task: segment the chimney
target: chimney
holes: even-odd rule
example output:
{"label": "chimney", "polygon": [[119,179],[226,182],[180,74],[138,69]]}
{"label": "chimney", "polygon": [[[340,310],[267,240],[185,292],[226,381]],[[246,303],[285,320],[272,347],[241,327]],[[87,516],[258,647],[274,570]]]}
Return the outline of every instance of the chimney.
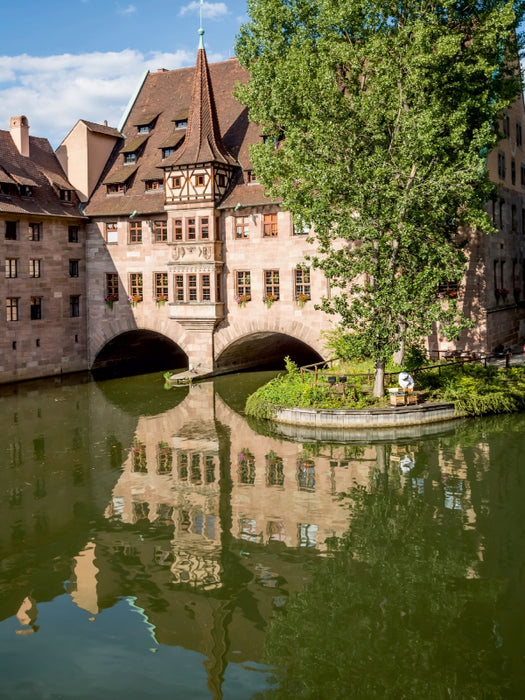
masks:
{"label": "chimney", "polygon": [[11,137],[18,150],[22,156],[29,157],[29,127],[27,117],[22,115],[10,118],[10,131]]}

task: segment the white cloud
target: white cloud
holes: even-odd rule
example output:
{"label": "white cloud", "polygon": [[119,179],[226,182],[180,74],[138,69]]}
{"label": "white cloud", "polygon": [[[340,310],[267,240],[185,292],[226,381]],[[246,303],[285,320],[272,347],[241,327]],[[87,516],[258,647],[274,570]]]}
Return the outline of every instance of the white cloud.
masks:
{"label": "white cloud", "polygon": [[117,13],[121,15],[128,15],[133,14],[137,11],[135,6],[131,4],[124,8],[117,4]]}
{"label": "white cloud", "polygon": [[[24,114],[28,117],[31,135],[47,138],[55,149],[80,118],[100,123],[107,119],[109,125],[117,127],[127,105],[146,69],[154,71],[161,67],[171,69],[192,65],[195,60],[195,53],[180,50],[174,53],[151,52],[146,55],[129,49],[118,52],[56,55],[47,57],[36,57],[25,54],[17,56],[0,56],[0,129],[8,129],[10,117]],[[220,56],[215,58],[208,56],[209,60],[219,60]]]}
{"label": "white cloud", "polygon": [[[202,17],[208,19],[214,20],[219,19],[229,14],[227,7],[225,3],[220,3],[202,2]],[[199,1],[194,0],[187,5],[182,7],[179,12],[180,17],[186,14],[193,13],[197,14],[200,10],[201,6]]]}

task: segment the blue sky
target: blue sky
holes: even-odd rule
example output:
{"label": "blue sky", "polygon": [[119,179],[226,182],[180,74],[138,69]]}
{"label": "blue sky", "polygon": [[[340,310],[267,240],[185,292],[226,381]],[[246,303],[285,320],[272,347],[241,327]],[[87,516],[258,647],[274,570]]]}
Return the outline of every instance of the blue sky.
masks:
{"label": "blue sky", "polygon": [[[112,0],[26,0],[21,3],[2,2],[0,58],[0,129],[9,129],[9,117],[23,114],[28,117],[31,135],[48,138],[55,149],[79,118],[101,123],[106,119],[111,126],[117,126],[129,100],[145,70],[171,69],[194,64],[198,45],[199,0],[178,0],[159,3],[148,1],[116,2]],[[205,0],[202,4],[202,12],[205,44],[209,61],[223,60],[234,54],[234,43],[241,23],[247,20],[245,0],[227,0],[220,2]]]}

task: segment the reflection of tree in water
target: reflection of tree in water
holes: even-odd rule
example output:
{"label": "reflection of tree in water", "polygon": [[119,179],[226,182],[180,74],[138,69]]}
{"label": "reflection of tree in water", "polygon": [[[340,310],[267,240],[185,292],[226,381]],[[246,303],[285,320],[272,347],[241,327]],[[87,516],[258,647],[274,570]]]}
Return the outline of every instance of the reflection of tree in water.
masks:
{"label": "reflection of tree in water", "polygon": [[266,639],[266,661],[281,670],[277,672],[278,687],[268,692],[268,697],[343,698],[497,698],[505,696],[508,675],[495,621],[495,602],[499,591],[494,583],[466,577],[477,557],[474,535],[463,529],[463,513],[444,508],[425,502],[407,482],[402,489],[388,481],[384,472],[370,492],[358,486],[348,494],[352,514],[351,528],[343,537],[332,541],[332,556],[317,561],[311,582],[272,618]]}

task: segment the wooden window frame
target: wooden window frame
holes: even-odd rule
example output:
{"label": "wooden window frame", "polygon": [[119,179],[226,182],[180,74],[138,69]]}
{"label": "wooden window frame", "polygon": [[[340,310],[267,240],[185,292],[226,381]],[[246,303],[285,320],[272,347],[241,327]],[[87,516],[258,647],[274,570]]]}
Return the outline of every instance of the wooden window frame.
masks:
{"label": "wooden window frame", "polygon": [[168,285],[168,272],[153,272],[153,283],[154,297],[157,302],[162,301],[167,301],[169,292]]}
{"label": "wooden window frame", "polygon": [[107,244],[113,245],[118,243],[118,221],[109,221],[105,223],[105,239]]}
{"label": "wooden window frame", "polygon": [[119,286],[118,273],[105,273],[105,300],[109,302],[119,301]]}
{"label": "wooden window frame", "polygon": [[202,273],[200,276],[200,300],[203,302],[211,302],[211,275],[208,273]]}
{"label": "wooden window frame", "polygon": [[268,214],[263,214],[263,237],[278,237],[278,217],[277,213],[272,213]]}
{"label": "wooden window frame", "polygon": [[129,291],[130,301],[139,302],[143,300],[143,272],[134,272],[129,274],[128,282],[129,286]]}
{"label": "wooden window frame", "polygon": [[240,239],[240,240],[249,238],[249,230],[250,216],[236,216],[234,221],[235,239]]}
{"label": "wooden window frame", "polygon": [[42,224],[39,222],[30,222],[28,226],[28,236],[29,240],[34,241],[42,241]]}
{"label": "wooden window frame", "polygon": [[279,300],[280,296],[280,279],[279,270],[275,269],[270,270],[264,270],[264,291],[265,297],[273,296],[275,300]]}
{"label": "wooden window frame", "polygon": [[168,238],[167,229],[167,220],[157,220],[153,222],[153,235],[154,243],[162,243],[167,242]]}
{"label": "wooden window frame", "polygon": [[136,221],[129,221],[128,240],[128,244],[142,244],[143,240],[143,222],[140,220]]}
{"label": "wooden window frame", "polygon": [[41,259],[34,259],[30,258],[29,261],[29,278],[39,278],[41,275]]}
{"label": "wooden window frame", "polygon": [[5,279],[13,279],[18,277],[18,262],[19,262],[18,258],[5,258]]}
{"label": "wooden window frame", "polygon": [[176,241],[183,241],[183,218],[176,218],[173,222],[173,239]]}
{"label": "wooden window frame", "polygon": [[19,321],[19,297],[6,297],[6,318],[7,322],[15,322]]}
{"label": "wooden window frame", "polygon": [[38,296],[32,296],[30,299],[30,320],[42,320],[42,297]]}

